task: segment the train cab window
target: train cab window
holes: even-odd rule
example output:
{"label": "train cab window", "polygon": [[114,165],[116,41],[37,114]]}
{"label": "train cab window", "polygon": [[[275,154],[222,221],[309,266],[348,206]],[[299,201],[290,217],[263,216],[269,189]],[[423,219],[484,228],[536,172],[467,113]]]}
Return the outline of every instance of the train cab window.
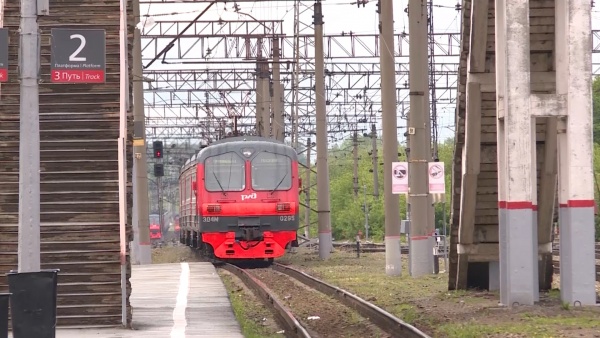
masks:
{"label": "train cab window", "polygon": [[152,224],[159,224],[160,220],[160,218],[158,214],[153,214],[149,215],[149,223]]}
{"label": "train cab window", "polygon": [[266,152],[261,152],[255,156],[252,162],[251,179],[252,177],[252,188],[256,190],[289,190],[292,186],[291,160],[288,156]]}
{"label": "train cab window", "polygon": [[240,156],[233,152],[230,152],[209,157],[205,160],[204,167],[204,180],[205,189],[210,192],[227,191],[241,191],[245,189],[245,165],[244,161]]}

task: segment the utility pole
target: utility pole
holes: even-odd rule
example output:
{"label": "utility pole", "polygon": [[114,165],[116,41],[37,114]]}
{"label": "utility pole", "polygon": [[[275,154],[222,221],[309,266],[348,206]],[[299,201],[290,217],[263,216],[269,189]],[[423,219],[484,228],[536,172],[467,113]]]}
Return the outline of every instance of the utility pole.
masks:
{"label": "utility pole", "polygon": [[318,219],[319,235],[319,255],[321,259],[325,259],[329,258],[332,248],[330,205],[329,174],[328,169],[328,148],[326,111],[325,90],[324,67],[323,32],[323,20],[322,9],[320,0],[316,0],[314,7],[315,43],[315,70],[316,92],[315,98],[316,108],[317,164]]}
{"label": "utility pole", "polygon": [[273,38],[273,61],[272,68],[273,72],[272,93],[272,107],[273,115],[272,122],[272,137],[277,140],[284,142],[284,121],[283,117],[282,86],[280,79],[280,57],[279,38]]}
{"label": "utility pole", "polygon": [[368,241],[369,237],[369,211],[367,203],[367,188],[365,183],[364,188],[364,202],[365,222],[365,242]]}
{"label": "utility pole", "polygon": [[357,131],[354,131],[353,138],[353,188],[355,197],[357,197],[359,188],[358,181],[358,138]]}
{"label": "utility pole", "polygon": [[373,172],[374,190],[374,194],[375,198],[379,199],[379,193],[378,170],[378,155],[377,138],[376,125],[372,123],[371,127],[372,149],[372,158]]}
{"label": "utility pole", "polygon": [[263,59],[260,51],[262,50],[262,39],[258,39],[257,53],[257,70],[256,93],[256,115],[257,126],[256,135],[264,137],[269,137],[270,129],[270,108],[268,103],[269,101],[269,80],[268,65],[267,61]]}
{"label": "utility pole", "polygon": [[428,101],[429,91],[428,85],[427,42],[427,0],[409,0],[409,29],[411,36],[409,48],[410,90],[410,107],[408,125],[408,140],[410,152],[409,159],[409,201],[411,209],[411,222],[409,251],[411,256],[411,274],[415,277],[433,273],[433,243],[431,235],[433,231],[433,225],[430,221],[429,215],[431,207],[428,185],[428,163],[430,159],[430,122]]}
{"label": "utility pole", "polygon": [[40,64],[39,55],[40,51],[38,47],[39,33],[37,20],[38,10],[36,0],[21,0],[20,34],[21,42],[19,57],[20,73],[20,125],[19,158],[19,204],[18,209],[19,213],[18,238],[18,273],[40,272],[40,139],[39,116],[39,76]]}
{"label": "utility pole", "polygon": [[[141,32],[137,27],[134,31],[133,58],[133,98],[134,120],[134,173],[135,177],[134,194],[136,205],[138,237],[134,244],[137,248],[137,260],[139,264],[151,264],[151,247],[150,242],[149,219],[148,183],[147,164],[147,159],[145,129],[145,118],[143,92],[143,77],[141,43]],[[134,22],[140,22],[140,7],[139,0],[133,0],[133,6]]]}
{"label": "utility pole", "polygon": [[[435,82],[435,43],[433,33],[434,33],[433,14],[433,0],[427,0],[427,13],[428,17],[427,24],[428,29],[427,34],[429,38],[428,41],[428,49],[429,53],[428,62],[429,72],[428,76],[429,80],[429,85],[428,90],[431,94],[431,105],[429,99],[429,92],[426,101],[426,107],[432,110],[430,114],[427,110],[427,114],[431,117],[427,119],[428,124],[427,127],[430,131],[430,135],[429,139],[431,144],[428,150],[427,159],[437,161],[438,159],[438,135],[437,112],[436,106],[437,98]],[[429,194],[428,218],[428,222],[431,226],[431,232],[435,231],[435,203],[441,202],[445,198],[445,194]]]}
{"label": "utility pole", "polygon": [[300,43],[300,0],[294,0],[294,44],[293,42],[294,50],[294,58],[292,80],[292,116],[291,118],[292,130],[291,134],[293,147],[297,152],[299,148],[298,131],[298,117],[299,87],[300,65],[299,61],[300,57],[299,45]]}
{"label": "utility pole", "polygon": [[310,204],[311,174],[311,148],[312,146],[311,139],[310,136],[307,140],[306,159],[305,185],[305,206],[306,204],[305,213],[305,237],[310,240],[310,223],[311,225],[310,219],[311,211]]}
{"label": "utility pole", "polygon": [[400,229],[399,210],[399,195],[392,194],[392,163],[398,161],[397,132],[395,67],[393,25],[393,0],[380,0],[380,6],[379,10],[380,20],[381,49],[380,58],[382,102],[382,118],[384,165],[384,206],[385,228],[386,274],[394,276],[401,275]]}
{"label": "utility pole", "polygon": [[434,159],[438,159],[438,136],[437,113],[436,102],[437,104],[435,69],[435,47],[434,34],[433,11],[432,0],[429,0],[428,17],[428,34],[430,37],[428,45],[429,53],[429,82],[431,94],[431,132],[432,138],[431,136],[433,155]]}

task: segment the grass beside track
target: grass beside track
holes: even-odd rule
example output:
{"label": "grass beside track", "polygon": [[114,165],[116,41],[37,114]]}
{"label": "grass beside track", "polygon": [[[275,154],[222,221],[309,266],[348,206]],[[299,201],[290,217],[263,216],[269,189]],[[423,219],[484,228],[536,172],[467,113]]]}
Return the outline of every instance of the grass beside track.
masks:
{"label": "grass beside track", "polygon": [[152,263],[155,264],[169,263],[192,262],[200,261],[199,260],[196,254],[188,247],[181,245],[170,245],[160,248],[152,248]]}
{"label": "grass beside track", "polygon": [[366,300],[370,301],[434,337],[587,337],[600,336],[600,308],[573,309],[561,303],[556,290],[541,295],[540,305],[510,309],[498,307],[498,292],[447,291],[448,275],[444,273],[416,278],[410,277],[407,272],[407,261],[404,255],[402,264],[403,272],[402,277],[390,277],[385,274],[385,253],[375,253],[363,254],[358,259],[355,253],[336,251],[327,262],[320,260],[317,252],[302,248],[294,254],[288,254],[278,262],[288,263],[316,277],[354,293]]}
{"label": "grass beside track", "polygon": [[217,270],[221,277],[228,292],[234,313],[240,325],[245,338],[259,338],[284,337],[276,332],[281,332],[270,310],[264,306],[260,300],[254,296],[254,294],[232,275],[228,272],[223,270]]}
{"label": "grass beside track", "polygon": [[[288,263],[316,277],[354,293],[386,310],[434,337],[600,337],[600,309],[576,309],[560,303],[558,289],[541,295],[542,305],[512,309],[498,307],[498,292],[485,292],[447,291],[448,276],[444,273],[414,279],[407,274],[407,261],[404,255],[402,264],[403,272],[402,277],[390,277],[385,275],[385,253],[369,253],[357,258],[355,253],[337,250],[328,261],[319,260],[317,252],[302,248],[295,254],[288,254],[278,262]],[[251,292],[235,282],[234,278],[225,271],[221,275],[229,293],[234,311],[246,337],[281,337],[270,313]],[[169,246],[152,250],[153,263],[175,263],[200,261],[189,248],[182,246]],[[444,270],[443,262],[439,269]],[[559,280],[556,274],[553,279]]]}

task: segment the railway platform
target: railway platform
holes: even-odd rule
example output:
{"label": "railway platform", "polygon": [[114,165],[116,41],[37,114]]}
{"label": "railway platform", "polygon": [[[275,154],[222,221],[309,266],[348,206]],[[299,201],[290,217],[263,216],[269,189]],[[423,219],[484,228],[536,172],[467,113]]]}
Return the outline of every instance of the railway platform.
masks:
{"label": "railway platform", "polygon": [[180,338],[213,337],[242,338],[241,330],[233,312],[227,292],[213,265],[209,263],[181,263],[179,264],[155,264],[132,267],[132,276],[130,280],[132,285],[132,293],[130,299],[132,307],[132,329],[115,328],[111,329],[57,329],[56,338],[85,338],[89,337],[108,338],[167,337]]}

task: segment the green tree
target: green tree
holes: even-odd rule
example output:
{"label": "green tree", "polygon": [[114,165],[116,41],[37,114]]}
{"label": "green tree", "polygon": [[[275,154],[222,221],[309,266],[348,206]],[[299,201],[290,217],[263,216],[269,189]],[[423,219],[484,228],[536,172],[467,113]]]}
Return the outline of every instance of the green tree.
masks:
{"label": "green tree", "polygon": [[[330,187],[331,201],[331,219],[333,236],[336,240],[353,239],[359,230],[364,233],[365,218],[364,205],[366,199],[369,227],[369,235],[371,240],[382,241],[385,233],[384,224],[384,200],[383,196],[385,188],[384,183],[382,149],[382,141],[378,140],[378,169],[379,197],[374,197],[374,189],[371,139],[367,137],[359,137],[358,183],[359,187],[357,196],[354,195],[352,140],[347,140],[341,144],[331,148],[329,154]],[[446,190],[450,193],[451,174],[453,151],[453,140],[449,140],[439,145],[438,150],[440,161],[445,162],[446,174]],[[446,222],[449,222],[450,210],[450,195],[446,194],[445,210],[443,203],[436,204],[436,228],[443,229],[444,209],[446,213]],[[311,207],[316,210],[317,202],[316,174],[312,173],[311,178]],[[400,195],[400,219],[406,219],[406,196]],[[311,216],[311,236],[317,236],[317,215],[313,212]],[[406,161],[405,149],[399,146],[400,161]],[[304,212],[301,216],[302,224],[304,224]],[[300,176],[305,177],[304,171]],[[301,199],[305,197],[303,193]]]}

